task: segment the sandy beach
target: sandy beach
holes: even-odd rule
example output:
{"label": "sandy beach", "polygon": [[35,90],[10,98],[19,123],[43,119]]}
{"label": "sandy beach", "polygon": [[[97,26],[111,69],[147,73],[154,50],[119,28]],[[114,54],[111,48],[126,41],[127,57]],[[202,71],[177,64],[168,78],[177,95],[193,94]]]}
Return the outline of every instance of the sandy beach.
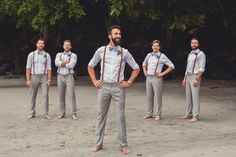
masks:
{"label": "sandy beach", "polygon": [[[13,80],[1,79],[0,84],[0,117],[1,121],[0,126],[0,157],[27,157],[31,156],[40,157],[119,157],[123,156],[134,157],[136,156],[149,157],[236,157],[236,87],[235,82],[221,81],[203,81],[201,91],[201,106],[200,121],[194,124],[187,121],[177,119],[180,115],[184,114],[185,106],[184,88],[182,88],[179,80],[164,81],[163,106],[162,119],[159,123],[153,120],[145,120],[142,118],[146,111],[146,105],[145,82],[138,82],[128,89],[126,95],[126,110],[127,132],[128,140],[132,153],[128,155],[124,155],[120,152],[116,138],[115,110],[114,103],[111,104],[107,124],[103,150],[97,153],[90,152],[90,147],[94,146],[95,142],[95,131],[97,108],[97,90],[93,87],[88,78],[84,78],[77,80],[76,91],[79,120],[75,121],[70,118],[71,109],[70,102],[67,103],[67,118],[60,120],[55,118],[51,120],[46,120],[42,117],[43,111],[41,100],[41,91],[39,90],[36,109],[37,115],[36,119],[29,120],[26,118],[29,110],[29,89],[25,87],[23,79],[17,79]],[[56,85],[50,88],[50,113],[54,118],[59,114],[58,93]]]}

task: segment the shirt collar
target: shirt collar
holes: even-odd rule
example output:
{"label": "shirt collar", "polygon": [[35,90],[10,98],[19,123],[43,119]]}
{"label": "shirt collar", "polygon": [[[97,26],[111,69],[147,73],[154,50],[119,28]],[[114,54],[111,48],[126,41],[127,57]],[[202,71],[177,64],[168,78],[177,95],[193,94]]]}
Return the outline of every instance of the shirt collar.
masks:
{"label": "shirt collar", "polygon": [[161,54],[161,52],[159,51],[157,52],[152,52],[151,55],[160,56]]}
{"label": "shirt collar", "polygon": [[65,50],[63,53],[63,55],[67,55],[65,54],[70,55],[73,53],[70,51],[66,52]]}
{"label": "shirt collar", "polygon": [[107,45],[109,46],[107,46],[110,52],[111,51],[118,51],[120,46],[114,46],[114,47],[109,44]]}
{"label": "shirt collar", "polygon": [[198,49],[194,50],[192,50],[191,53],[193,54],[197,54],[201,51]]}
{"label": "shirt collar", "polygon": [[35,52],[40,55],[44,55],[45,53],[45,51],[43,49],[42,51],[36,50]]}

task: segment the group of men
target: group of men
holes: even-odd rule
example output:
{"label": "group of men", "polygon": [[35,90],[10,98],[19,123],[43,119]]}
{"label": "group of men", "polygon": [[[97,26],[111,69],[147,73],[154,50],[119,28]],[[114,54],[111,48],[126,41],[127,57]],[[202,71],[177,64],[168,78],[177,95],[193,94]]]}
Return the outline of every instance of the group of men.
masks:
{"label": "group of men", "polygon": [[[113,98],[116,108],[117,129],[118,140],[121,150],[124,154],[128,154],[131,152],[128,147],[126,131],[125,108],[125,98],[126,88],[132,85],[140,71],[139,65],[136,62],[130,52],[126,49],[121,47],[121,28],[117,25],[112,25],[107,30],[109,40],[109,44],[98,48],[88,65],[88,72],[94,85],[98,90],[98,109],[96,131],[96,146],[91,149],[92,152],[96,152],[102,149],[106,122],[110,104]],[[152,118],[158,121],[161,120],[162,102],[162,92],[163,76],[169,73],[175,68],[174,64],[170,61],[166,55],[160,52],[161,47],[159,39],[152,42],[152,52],[148,53],[143,63],[143,71],[146,78],[147,106],[148,113],[144,117],[145,119]],[[26,83],[30,88],[30,112],[29,119],[34,118],[36,113],[35,111],[36,97],[39,86],[41,86],[44,109],[44,117],[47,119],[51,119],[48,113],[49,108],[48,99],[48,91],[51,84],[51,78],[52,74],[51,65],[51,57],[44,49],[45,44],[43,39],[39,39],[36,44],[37,49],[29,54],[28,56],[26,68]],[[185,75],[182,83],[186,88],[186,96],[187,110],[185,115],[179,118],[184,119],[188,119],[192,122],[198,121],[200,105],[199,100],[199,89],[202,75],[205,69],[206,56],[202,51],[198,49],[199,45],[198,39],[194,38],[191,41],[191,45],[192,51],[189,53]],[[69,40],[65,40],[63,44],[64,52],[61,52],[56,55],[55,64],[58,67],[57,86],[58,84],[60,108],[61,113],[58,118],[64,118],[66,113],[65,100],[66,91],[67,91],[72,105],[72,119],[77,120],[78,118],[76,114],[75,82],[73,76],[74,72],[74,68],[77,62],[77,55],[71,52],[72,45]],[[126,62],[133,70],[128,80],[124,80],[124,71]],[[100,78],[96,78],[94,67],[99,63],[101,67]],[[157,111],[153,114],[154,102],[155,98],[157,101]],[[167,70],[161,71],[164,65],[168,66]]]}

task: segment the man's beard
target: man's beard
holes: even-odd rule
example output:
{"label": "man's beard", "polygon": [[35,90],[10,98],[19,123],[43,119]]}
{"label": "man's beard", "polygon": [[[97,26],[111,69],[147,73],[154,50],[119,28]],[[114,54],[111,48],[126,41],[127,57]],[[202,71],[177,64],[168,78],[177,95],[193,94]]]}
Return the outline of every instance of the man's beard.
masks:
{"label": "man's beard", "polygon": [[192,50],[194,50],[198,49],[198,46],[194,47],[192,47]]}
{"label": "man's beard", "polygon": [[[121,38],[112,38],[112,41],[116,47],[117,46],[120,45],[121,41]],[[118,41],[115,39],[119,39],[119,41]]]}

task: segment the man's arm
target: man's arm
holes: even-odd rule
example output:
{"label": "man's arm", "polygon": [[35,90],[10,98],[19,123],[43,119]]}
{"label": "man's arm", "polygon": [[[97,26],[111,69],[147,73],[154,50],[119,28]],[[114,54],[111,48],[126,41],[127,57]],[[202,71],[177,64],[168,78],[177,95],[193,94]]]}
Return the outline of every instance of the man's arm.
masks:
{"label": "man's arm", "polygon": [[93,57],[90,61],[87,68],[89,75],[93,83],[96,88],[101,88],[102,86],[102,82],[101,80],[97,80],[95,73],[94,68],[100,61],[101,59],[100,54],[101,48],[99,48],[95,53]]}
{"label": "man's arm", "polygon": [[167,56],[163,54],[163,60],[164,64],[168,66],[168,68],[164,71],[156,74],[157,77],[162,77],[166,75],[172,71],[175,67],[173,63],[171,62]]}
{"label": "man's arm", "polygon": [[130,66],[133,70],[130,77],[128,81],[122,81],[119,83],[119,87],[121,88],[125,88],[130,86],[132,83],[137,77],[140,71],[139,65],[138,65],[131,54],[127,51],[126,61]]}
{"label": "man's arm", "polygon": [[26,68],[26,85],[30,87],[32,86],[31,75],[31,69],[30,68]]}
{"label": "man's arm", "polygon": [[88,65],[88,69],[87,67],[88,73],[93,83],[96,88],[101,88],[103,83],[102,82],[101,80],[97,80],[94,69],[94,67]]}
{"label": "man's arm", "polygon": [[147,76],[147,66],[145,64],[143,67],[143,72],[145,76],[146,78]]}

